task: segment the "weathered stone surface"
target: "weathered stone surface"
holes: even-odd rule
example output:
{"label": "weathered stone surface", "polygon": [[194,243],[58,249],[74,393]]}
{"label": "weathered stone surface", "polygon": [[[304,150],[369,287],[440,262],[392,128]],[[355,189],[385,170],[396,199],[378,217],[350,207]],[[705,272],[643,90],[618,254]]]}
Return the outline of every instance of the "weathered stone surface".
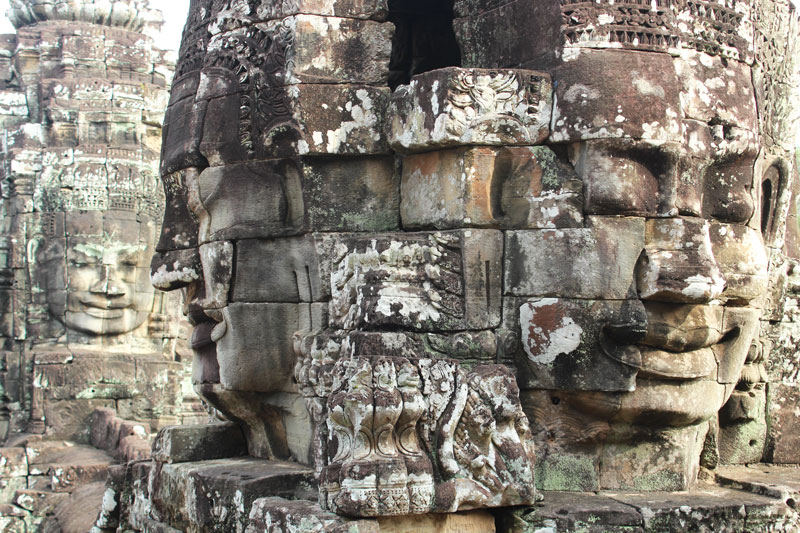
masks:
{"label": "weathered stone surface", "polygon": [[773,445],[772,462],[780,464],[796,464],[798,451],[800,451],[800,441],[792,429],[795,420],[797,407],[800,403],[800,394],[794,386],[781,383],[770,384],[769,392],[771,403],[769,408],[770,416],[770,435]]}
{"label": "weathered stone surface", "polygon": [[[505,282],[504,292],[516,296],[546,296],[597,299],[625,299],[631,295],[636,263],[644,247],[644,220],[639,218],[589,217],[587,227],[545,230],[512,231],[506,232]],[[541,250],[548,250],[546,255],[540,254]]]}
{"label": "weathered stone surface", "polygon": [[596,494],[589,492],[563,492],[552,491],[543,493],[543,503],[531,510],[517,521],[512,521],[508,529],[499,529],[511,533],[522,533],[524,527],[535,528],[551,527],[555,530],[568,532],[584,530],[593,533],[607,532],[620,533],[639,533],[643,531],[641,514],[634,508],[604,494]]}
{"label": "weathered stone surface", "polygon": [[[555,104],[553,112],[553,129],[548,140],[552,142],[571,142],[590,139],[630,137],[654,141],[682,141],[682,126],[678,116],[681,110],[679,90],[672,59],[666,55],[624,53],[601,50],[583,49],[569,61],[565,62],[553,71],[555,86]],[[611,68],[617,75],[608,77],[601,73]]]}
{"label": "weathered stone surface", "polygon": [[236,249],[236,258],[237,274],[231,297],[234,302],[276,302],[295,303],[320,301],[330,293],[329,283],[321,277],[313,239],[306,237],[292,237],[272,240],[246,239],[238,241]]}
{"label": "weathered stone surface", "polygon": [[646,243],[642,266],[637,273],[638,289],[641,297],[653,300],[694,303],[700,303],[716,299],[722,292],[726,284],[712,251],[708,223],[701,219],[678,218],[661,220],[657,219],[648,220],[646,228]]}
{"label": "weathered stone surface", "polygon": [[520,371],[519,378],[522,388],[565,390],[628,391],[634,389],[637,370],[641,364],[641,353],[632,345],[643,338],[647,327],[647,315],[639,300],[594,300],[551,298],[526,299],[522,298],[505,298],[504,303],[504,321],[500,344],[504,359],[514,362]]}
{"label": "weathered stone surface", "polygon": [[[336,525],[349,523],[348,521],[332,513],[324,511],[315,502],[307,501],[289,500],[273,497],[259,499],[254,501],[249,515],[249,522],[246,533],[269,532],[276,532],[288,530],[294,528],[300,533],[313,533],[331,530]],[[381,530],[376,526],[376,533]]]}
{"label": "weathered stone surface", "polygon": [[520,70],[490,70],[449,68],[426,73],[417,77],[407,86],[403,86],[393,93],[388,114],[391,147],[399,152],[414,152],[459,145],[533,145],[543,141],[549,132],[551,105],[551,84],[549,76],[540,72]]}
{"label": "weathered stone surface", "polygon": [[387,154],[389,150],[384,132],[385,116],[389,98],[388,89],[358,85],[302,84],[289,88],[289,95],[293,104],[294,118],[300,126],[300,138],[297,142],[297,152],[301,155],[350,155]]}
{"label": "weathered stone surface", "polygon": [[495,533],[495,519],[490,513],[483,511],[474,511],[441,515],[432,514],[421,516],[393,517],[379,518],[377,521],[379,525],[379,531],[383,533],[401,533],[405,531],[429,531],[433,533],[445,533],[457,531],[467,533]]}
{"label": "weathered stone surface", "polygon": [[398,206],[400,201],[400,177],[395,167],[394,157],[320,158],[307,156],[303,161],[303,190],[308,229],[312,231],[391,231],[399,228]]}
{"label": "weathered stone surface", "polygon": [[160,462],[171,463],[179,463],[205,460],[220,459],[245,455],[247,447],[241,429],[235,424],[221,424],[194,426],[175,426],[164,428],[159,432],[153,444],[153,459]]}
{"label": "weathered stone surface", "polygon": [[54,514],[58,524],[62,531],[69,532],[89,531],[93,526],[101,505],[105,489],[103,482],[99,481],[81,487],[74,491],[69,498],[62,501],[57,505]]}
{"label": "weathered stone surface", "polygon": [[317,245],[323,277],[331,280],[332,301],[330,307],[332,324],[344,329],[378,327],[390,325],[416,330],[437,330],[483,329],[499,323],[502,244],[500,232],[491,230],[460,230],[452,232],[383,234],[364,237],[354,234],[324,234],[319,236]]}
{"label": "weathered stone surface", "polygon": [[[315,481],[311,470],[296,464],[247,458],[172,464],[165,464],[158,471],[154,471],[150,480],[153,515],[158,521],[173,525],[181,530],[204,527],[208,531],[229,531],[236,528],[236,524],[245,524],[256,499],[271,496],[298,499],[314,498]],[[183,501],[191,495],[197,498],[194,505],[187,508]]]}
{"label": "weathered stone surface", "polygon": [[292,337],[296,331],[309,331],[313,328],[310,304],[252,303],[232,303],[222,310],[223,322],[215,328],[217,358],[220,363],[220,377],[223,387],[236,391],[267,392],[292,391],[291,377],[294,365],[294,358]]}
{"label": "weathered stone surface", "polygon": [[[538,66],[525,68],[541,68],[553,62],[558,53],[552,49],[560,41],[561,15],[558,4],[544,3],[527,0],[492,0],[488,2],[475,2],[471,0],[453,2],[456,18],[453,23],[462,54],[462,63],[464,67],[496,68],[513,65],[534,64]],[[533,33],[539,38],[529,38]]]}
{"label": "weathered stone surface", "polygon": [[680,493],[644,495],[628,493],[612,493],[607,495],[620,502],[632,506],[642,514],[645,531],[675,531],[686,527],[690,520],[711,530],[731,532],[744,530],[749,526],[757,530],[758,522],[752,519],[765,511],[773,515],[773,524],[778,525],[781,521],[781,515],[788,515],[789,511],[783,502],[757,495],[710,486],[695,491]]}
{"label": "weathered stone surface", "polygon": [[525,228],[580,227],[582,223],[582,185],[570,168],[558,161],[555,154],[546,147],[524,148],[503,148],[476,147],[435,151],[404,157],[403,164],[401,215],[404,227],[446,229],[458,227],[490,227]]}
{"label": "weathered stone surface", "polygon": [[[390,25],[367,20],[314,15],[304,11],[302,14],[216,33],[209,40],[207,53],[221,56],[242,54],[237,58],[243,62],[252,62],[267,75],[278,84],[285,85],[303,83],[361,83],[378,85],[387,82],[392,30]],[[249,49],[249,54],[238,51],[244,42]],[[256,47],[246,41],[257,41],[263,48]]]}
{"label": "weathered stone surface", "polygon": [[28,460],[25,448],[21,447],[15,447],[11,448],[0,448],[0,472],[2,472],[0,478],[7,479],[17,477],[24,477],[28,475]]}
{"label": "weathered stone surface", "polygon": [[69,494],[62,493],[32,490],[18,490],[13,499],[13,504],[30,512],[35,515],[43,517],[53,512],[60,503],[69,498]]}

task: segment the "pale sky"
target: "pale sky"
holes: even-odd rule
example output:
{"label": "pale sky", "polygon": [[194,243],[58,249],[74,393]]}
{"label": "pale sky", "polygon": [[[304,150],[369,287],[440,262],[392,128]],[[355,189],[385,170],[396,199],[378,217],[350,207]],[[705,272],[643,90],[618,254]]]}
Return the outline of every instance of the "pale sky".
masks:
{"label": "pale sky", "polygon": [[[165,25],[161,34],[156,40],[156,45],[163,49],[178,50],[181,35],[188,11],[189,4],[189,0],[151,0],[150,5],[158,8],[164,13]],[[0,0],[0,34],[14,33],[15,30],[6,17],[5,14],[9,7],[9,0]]]}

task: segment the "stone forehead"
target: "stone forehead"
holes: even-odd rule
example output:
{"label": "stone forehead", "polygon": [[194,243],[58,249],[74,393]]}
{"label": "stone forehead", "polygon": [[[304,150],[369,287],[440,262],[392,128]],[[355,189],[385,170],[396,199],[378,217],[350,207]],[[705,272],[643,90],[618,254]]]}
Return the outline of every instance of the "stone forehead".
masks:
{"label": "stone forehead", "polygon": [[120,27],[138,32],[148,26],[163,24],[163,17],[161,11],[150,6],[148,0],[11,0],[8,16],[14,26],[18,28],[28,25],[46,21],[74,21]]}

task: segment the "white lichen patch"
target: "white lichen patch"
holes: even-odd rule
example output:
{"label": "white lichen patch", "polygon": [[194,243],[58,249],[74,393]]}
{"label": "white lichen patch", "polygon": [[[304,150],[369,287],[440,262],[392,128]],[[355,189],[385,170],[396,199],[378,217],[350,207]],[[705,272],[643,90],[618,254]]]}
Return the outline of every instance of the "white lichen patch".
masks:
{"label": "white lichen patch", "polygon": [[554,328],[546,330],[540,325],[540,320],[537,314],[552,312],[554,306],[558,303],[557,299],[547,298],[525,304],[520,307],[520,323],[523,347],[529,359],[536,364],[547,365],[553,363],[559,355],[572,353],[580,346],[582,329],[571,317],[564,316]]}

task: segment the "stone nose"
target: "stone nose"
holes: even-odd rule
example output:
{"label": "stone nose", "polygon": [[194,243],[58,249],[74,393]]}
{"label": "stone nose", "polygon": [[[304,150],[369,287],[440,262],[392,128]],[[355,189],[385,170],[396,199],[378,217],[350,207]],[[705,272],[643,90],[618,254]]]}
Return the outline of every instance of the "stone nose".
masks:
{"label": "stone nose", "polygon": [[114,279],[113,273],[114,267],[109,265],[103,265],[103,277],[92,285],[89,290],[94,294],[103,294],[103,295],[116,297],[125,295],[126,292],[123,286],[116,281]]}
{"label": "stone nose", "polygon": [[713,253],[710,237],[708,220],[690,217],[676,217],[678,218],[650,219],[646,222],[645,248],[636,266],[636,278],[639,295],[643,300],[685,303],[707,303],[719,297],[725,287],[726,282]]}

